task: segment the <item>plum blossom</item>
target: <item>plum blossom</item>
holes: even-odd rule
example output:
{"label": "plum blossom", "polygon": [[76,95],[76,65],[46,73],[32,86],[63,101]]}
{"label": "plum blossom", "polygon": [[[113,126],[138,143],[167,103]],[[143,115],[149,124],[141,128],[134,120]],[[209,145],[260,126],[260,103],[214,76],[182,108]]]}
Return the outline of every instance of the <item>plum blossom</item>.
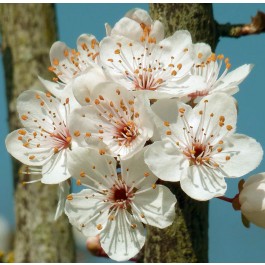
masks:
{"label": "plum blossom", "polygon": [[76,177],[78,185],[83,185],[90,189],[85,189],[76,194],[70,194],[67,199],[65,210],[71,224],[81,231],[86,237],[93,237],[99,234],[101,246],[108,256],[112,259],[119,261],[123,261],[128,260],[136,255],[144,245],[145,239],[145,231],[143,223],[161,228],[165,228],[173,222],[175,215],[174,206],[176,202],[176,198],[167,187],[154,184],[158,180],[149,169],[144,162],[144,157],[145,148],[129,159],[120,161],[121,173],[116,173],[116,160],[112,157],[108,155],[100,155],[96,150],[87,148],[77,147],[71,154],[69,160],[69,170],[72,176]]}
{"label": "plum blossom", "polygon": [[261,146],[253,138],[240,134],[234,134],[236,125],[237,112],[233,98],[223,93],[215,93],[204,98],[193,110],[190,106],[173,99],[169,100],[163,99],[153,104],[152,108],[156,115],[155,119],[162,141],[154,142],[146,152],[145,157],[145,161],[153,172],[160,178],[167,181],[180,181],[181,188],[191,197],[198,200],[207,200],[224,194],[226,190],[226,183],[223,177],[235,178],[246,174],[257,167],[262,159],[263,153]]}
{"label": "plum blossom", "polygon": [[193,58],[191,34],[187,31],[178,31],[171,36],[157,43],[145,43],[145,46],[140,42],[121,36],[113,36],[104,38],[100,44],[100,59],[108,77],[119,83],[128,89],[136,93],[145,94],[152,99],[162,98],[183,97],[198,90],[203,84],[201,79],[191,75],[190,72],[194,63]]}
{"label": "plum blossom", "polygon": [[154,125],[152,121],[150,112],[151,112],[149,101],[143,97],[134,97],[129,91],[117,84],[112,82],[107,82],[98,85],[91,95],[91,98],[86,98],[86,102],[91,102],[90,105],[77,109],[72,113],[70,121],[70,131],[75,141],[79,143],[79,145],[98,149],[100,153],[106,153],[122,159],[126,159],[144,147],[145,143],[152,137]]}
{"label": "plum blossom", "polygon": [[239,194],[239,199],[240,209],[242,213],[242,214],[247,220],[256,225],[265,228],[265,174],[264,172],[252,176],[247,179],[243,185],[243,186]]}
{"label": "plum blossom", "polygon": [[[208,44],[202,43],[194,44],[195,62],[194,66],[191,69],[191,74],[194,76],[200,77],[204,83],[197,91],[192,93],[188,95],[189,100],[195,100],[196,103],[203,97],[209,94],[219,92],[223,92],[232,95],[239,91],[238,85],[245,79],[253,68],[253,64],[245,64],[241,66],[230,72],[231,64],[229,58],[225,58],[223,54],[215,55],[217,54],[212,53],[211,48]],[[224,69],[221,74],[222,65],[224,65]]]}
{"label": "plum blossom", "polygon": [[93,66],[97,65],[98,61],[99,49],[99,45],[94,35],[83,34],[78,37],[77,42],[77,50],[71,49],[64,43],[60,41],[55,42],[52,46],[50,50],[50,57],[51,65],[49,68],[50,71],[55,73],[57,77],[53,78],[55,82],[60,81],[59,80],[65,84],[67,84],[75,78],[81,74],[86,72],[86,70]]}
{"label": "plum blossom", "polygon": [[73,100],[68,98],[63,102],[61,102],[52,96],[49,92],[45,93],[38,91],[29,90],[22,93],[17,100],[17,112],[18,110],[20,120],[24,128],[19,129],[12,132],[8,135],[5,142],[8,152],[22,163],[29,166],[43,166],[41,171],[42,175],[41,182],[47,184],[56,184],[64,181],[71,177],[67,169],[67,157],[74,144],[69,130],[68,121],[70,110],[70,101]]}
{"label": "plum blossom", "polygon": [[153,21],[147,11],[142,9],[136,8],[127,12],[124,17],[117,22],[112,29],[109,24],[105,24],[107,36],[121,35],[130,39],[143,43],[147,42],[151,43],[150,42],[154,43],[159,42],[164,39],[164,26],[161,22],[157,20]]}
{"label": "plum blossom", "polygon": [[[57,76],[53,78],[53,82],[39,78],[47,90],[58,98],[61,98],[61,94],[63,94],[66,87],[70,85],[74,94],[78,93],[82,93],[88,95],[99,82],[107,81],[107,79],[98,59],[99,51],[99,44],[94,35],[82,34],[77,38],[77,50],[69,48],[65,43],[58,41],[53,44],[50,50],[50,57],[51,65],[48,69]],[[79,101],[79,96],[75,97]],[[80,102],[82,104],[85,102]]]}

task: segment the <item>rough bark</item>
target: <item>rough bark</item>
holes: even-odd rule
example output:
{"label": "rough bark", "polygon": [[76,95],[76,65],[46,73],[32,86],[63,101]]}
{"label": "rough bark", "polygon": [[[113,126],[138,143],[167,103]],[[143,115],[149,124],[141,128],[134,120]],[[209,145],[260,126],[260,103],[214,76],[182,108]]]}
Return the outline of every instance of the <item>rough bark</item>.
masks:
{"label": "rough bark", "polygon": [[[190,198],[180,189],[179,184],[165,183],[173,191],[177,198],[178,202],[176,206],[176,218],[171,226],[163,230],[152,227],[148,227],[148,233],[144,251],[144,262],[208,262],[208,203],[195,201]],[[216,24],[213,17],[212,4],[150,4],[150,12],[153,19],[161,21],[165,26],[166,36],[173,34],[176,30],[185,29],[189,30],[192,34],[193,42],[205,42],[210,44],[213,50],[215,49],[217,42]]]}
{"label": "rough bark", "polygon": [[[16,112],[16,99],[21,92],[30,89],[41,89],[41,85],[38,80],[38,74],[46,78],[50,78],[47,68],[49,65],[49,49],[57,36],[54,4],[0,4],[0,20],[2,39],[2,49],[6,83],[6,92],[8,104],[9,124],[10,132],[21,127]],[[29,176],[28,174],[18,173],[21,166],[17,161],[14,161],[15,193],[16,228],[15,237],[15,262],[74,262],[74,246],[71,228],[66,216],[62,216],[57,222],[53,221],[55,211],[57,203],[57,185],[43,185],[39,183],[24,185],[21,182],[39,178],[41,176]],[[22,166],[21,171],[25,171]]]}

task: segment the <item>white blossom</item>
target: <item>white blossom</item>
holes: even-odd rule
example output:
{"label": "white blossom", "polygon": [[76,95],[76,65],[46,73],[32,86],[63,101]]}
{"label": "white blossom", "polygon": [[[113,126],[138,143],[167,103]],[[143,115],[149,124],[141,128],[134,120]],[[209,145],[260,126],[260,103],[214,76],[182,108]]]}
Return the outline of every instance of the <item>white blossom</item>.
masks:
{"label": "white blossom", "polygon": [[54,72],[57,76],[54,81],[59,81],[59,80],[65,84],[67,84],[75,78],[81,74],[85,73],[90,67],[97,65],[99,52],[98,42],[94,36],[86,34],[81,34],[77,40],[77,50],[71,49],[64,43],[60,41],[55,42],[52,46],[50,50],[50,57],[51,65],[49,68],[50,71]]}
{"label": "white blossom", "polygon": [[30,166],[42,166],[42,175],[41,182],[48,184],[57,184],[71,177],[67,169],[67,157],[73,145],[72,137],[69,130],[68,121],[70,110],[70,101],[73,100],[68,98],[62,103],[48,92],[46,94],[40,91],[29,90],[22,93],[17,100],[17,109],[21,123],[25,127],[11,132],[6,139],[6,148],[10,154],[24,164]]}
{"label": "white blossom", "polygon": [[71,224],[80,230],[86,237],[92,237],[99,234],[101,246],[110,258],[119,261],[123,261],[128,260],[136,255],[144,245],[145,239],[145,230],[142,223],[162,228],[169,226],[173,222],[175,215],[174,206],[176,202],[175,196],[164,186],[155,184],[157,179],[148,168],[145,164],[143,157],[145,149],[142,150],[129,159],[121,161],[121,173],[116,173],[116,161],[113,157],[106,155],[100,155],[96,150],[78,147],[71,153],[69,160],[69,171],[77,180],[78,185],[83,185],[90,189],[84,189],[80,193],[68,195],[65,211]]}
{"label": "white blossom", "polygon": [[162,98],[183,97],[194,92],[202,86],[200,79],[189,74],[194,63],[193,58],[191,34],[187,31],[178,31],[171,36],[157,43],[147,42],[144,45],[140,42],[132,40],[123,36],[113,36],[104,38],[100,44],[100,59],[108,77],[121,84],[128,89],[137,93],[145,94],[152,99]]}
{"label": "white blossom", "polygon": [[232,95],[239,91],[238,85],[245,79],[253,68],[253,64],[245,64],[241,66],[230,72],[231,64],[229,58],[225,58],[223,54],[216,55],[212,53],[211,48],[208,44],[202,43],[198,43],[194,45],[195,63],[191,70],[192,75],[202,79],[204,83],[198,90],[188,95],[188,99],[197,102],[203,97],[210,94],[218,92],[223,92]]}
{"label": "white blossom", "polygon": [[[83,34],[77,38],[77,50],[69,48],[65,43],[58,41],[53,44],[50,50],[50,57],[51,65],[48,69],[56,74],[57,77],[53,78],[53,82],[39,78],[45,87],[49,91],[59,99],[69,85],[78,102],[81,95],[89,95],[96,85],[100,82],[106,81],[107,79],[98,59],[99,53],[99,43],[93,35]],[[79,104],[85,104],[82,100]]]}
{"label": "white blossom", "polygon": [[142,9],[136,8],[127,12],[124,17],[117,22],[112,29],[109,24],[105,23],[107,37],[108,36],[121,35],[128,38],[142,43],[149,42],[158,42],[164,39],[164,26],[161,22],[157,20],[153,21],[147,11]]}
{"label": "white blossom", "polygon": [[102,153],[107,153],[123,159],[127,158],[143,148],[145,144],[151,137],[153,133],[153,124],[150,113],[151,111],[149,101],[143,97],[134,97],[128,90],[115,83],[109,82],[98,85],[91,95],[91,98],[86,99],[91,105],[76,109],[71,116],[70,123],[70,130],[75,140],[82,146],[86,146],[98,149]]}
{"label": "white blossom", "polygon": [[181,188],[191,197],[198,200],[207,200],[224,194],[226,190],[226,185],[224,177],[235,178],[246,174],[258,166],[262,158],[263,152],[261,146],[254,139],[244,135],[234,133],[236,125],[237,113],[233,98],[223,93],[216,93],[206,97],[193,110],[190,106],[173,99],[169,100],[163,99],[155,103],[152,107],[157,116],[155,120],[161,135],[162,141],[154,142],[146,152],[145,157],[145,161],[153,172],[160,178],[167,181],[180,181]]}
{"label": "white blossom", "polygon": [[265,174],[264,172],[252,176],[247,179],[243,185],[243,189],[240,192],[239,197],[240,209],[244,217],[245,217],[252,223],[258,226],[265,228]]}

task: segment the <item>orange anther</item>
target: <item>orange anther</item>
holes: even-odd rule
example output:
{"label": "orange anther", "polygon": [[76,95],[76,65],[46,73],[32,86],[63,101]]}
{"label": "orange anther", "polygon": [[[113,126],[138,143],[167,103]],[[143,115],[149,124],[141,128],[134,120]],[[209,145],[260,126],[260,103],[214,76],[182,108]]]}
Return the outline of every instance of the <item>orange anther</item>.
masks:
{"label": "orange anther", "polygon": [[74,135],[77,137],[81,136],[80,135],[80,131],[79,130],[75,130],[77,131],[74,131]]}

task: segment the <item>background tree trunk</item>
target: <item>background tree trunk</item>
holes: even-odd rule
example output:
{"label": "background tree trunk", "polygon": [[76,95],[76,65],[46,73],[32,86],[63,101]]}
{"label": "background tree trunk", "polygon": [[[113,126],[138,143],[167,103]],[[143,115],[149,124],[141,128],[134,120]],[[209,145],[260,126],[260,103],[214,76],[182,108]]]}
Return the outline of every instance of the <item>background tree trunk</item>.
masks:
{"label": "background tree trunk", "polygon": [[[50,64],[49,59],[49,49],[57,37],[55,10],[53,4],[0,4],[0,22],[2,38],[2,49],[5,73],[7,102],[9,102],[9,126],[11,131],[21,127],[16,110],[16,100],[19,94],[24,91],[30,89],[41,89],[41,85],[38,80],[38,75],[50,79],[47,68]],[[75,257],[74,244],[72,234],[71,227],[66,216],[61,216],[57,222],[53,221],[54,216],[57,204],[57,185],[44,185],[39,182],[34,184],[23,185],[22,182],[38,178],[41,176],[31,176],[22,173],[18,174],[20,165],[17,161],[14,161],[15,193],[16,228],[15,235],[15,262],[73,262]],[[26,170],[21,168],[22,172]]]}
{"label": "background tree trunk", "polygon": [[[208,202],[198,202],[188,197],[181,189],[178,184],[165,183],[176,195],[178,202],[176,206],[176,218],[173,224],[169,227],[163,230],[152,227],[148,227],[148,232],[144,252],[144,262],[208,262]],[[193,38],[193,42],[205,42],[211,45],[213,51],[215,49],[218,39],[216,28],[216,24],[213,17],[212,4],[150,4],[150,11],[151,15],[154,20],[160,20],[165,26],[165,31],[167,36],[173,34],[176,30],[185,29],[189,30]]]}

